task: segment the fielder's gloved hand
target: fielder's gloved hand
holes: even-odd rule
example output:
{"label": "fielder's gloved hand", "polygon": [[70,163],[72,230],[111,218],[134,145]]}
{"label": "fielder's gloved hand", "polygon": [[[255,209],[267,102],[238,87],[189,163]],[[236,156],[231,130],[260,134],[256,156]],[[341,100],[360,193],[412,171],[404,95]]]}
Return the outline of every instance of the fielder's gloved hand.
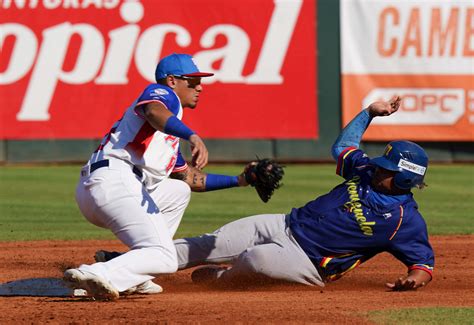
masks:
{"label": "fielder's gloved hand", "polygon": [[247,183],[255,188],[259,196],[263,202],[267,203],[273,194],[275,189],[278,189],[282,185],[281,181],[284,174],[284,166],[270,159],[259,159],[248,164],[244,172],[245,179]]}

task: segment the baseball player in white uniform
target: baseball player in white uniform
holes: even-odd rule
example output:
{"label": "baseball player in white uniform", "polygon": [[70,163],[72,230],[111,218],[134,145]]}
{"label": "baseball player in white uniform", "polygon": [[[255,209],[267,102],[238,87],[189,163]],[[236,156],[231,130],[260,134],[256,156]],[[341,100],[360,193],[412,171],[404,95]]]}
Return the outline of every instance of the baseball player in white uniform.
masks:
{"label": "baseball player in white uniform", "polygon": [[[207,191],[248,185],[243,175],[234,176],[207,174],[201,170],[208,163],[208,152],[202,139],[182,122],[183,107],[195,108],[202,90],[201,77],[211,77],[212,73],[200,72],[190,56],[186,54],[172,54],[162,59],[157,66],[155,74],[157,83],[148,86],[126,111],[122,118],[116,122],[82,170],[76,193],[76,200],[81,211],[88,221],[100,227],[109,229],[125,244],[129,247],[130,251],[112,260],[66,270],[63,278],[71,288],[86,290],[90,296],[100,299],[117,299],[120,292],[158,293],[163,289],[150,280],[159,274],[176,272],[178,266],[176,250],[172,240],[190,199],[190,191]],[[192,166],[187,164],[180,152],[180,138],[188,141],[191,145],[193,161]]]}

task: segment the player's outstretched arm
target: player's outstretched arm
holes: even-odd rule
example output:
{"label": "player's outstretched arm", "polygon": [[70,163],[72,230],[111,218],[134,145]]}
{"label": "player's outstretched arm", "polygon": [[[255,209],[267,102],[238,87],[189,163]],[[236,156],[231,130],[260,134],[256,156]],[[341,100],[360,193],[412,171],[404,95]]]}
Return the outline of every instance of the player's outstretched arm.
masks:
{"label": "player's outstretched arm", "polygon": [[416,269],[410,271],[407,276],[401,277],[392,283],[386,283],[386,287],[392,291],[402,291],[415,290],[419,288],[423,287],[428,284],[431,280],[431,275],[423,270]]}
{"label": "player's outstretched arm", "polygon": [[388,116],[396,112],[400,105],[401,99],[399,96],[395,96],[387,102],[383,101],[374,102],[352,119],[348,124],[341,132],[332,147],[332,156],[336,161],[341,153],[346,149],[350,147],[358,148],[364,133],[370,124],[372,118],[379,116]]}
{"label": "player's outstretched arm", "polygon": [[243,173],[237,176],[222,175],[206,173],[201,170],[197,168],[192,166],[188,166],[188,168],[183,171],[177,172],[171,174],[171,178],[179,179],[185,182],[190,186],[192,191],[197,192],[202,192],[228,188],[234,187],[247,186],[248,184]]}
{"label": "player's outstretched arm", "polygon": [[389,116],[396,112],[399,109],[401,101],[401,97],[397,96],[393,96],[388,102],[382,101],[375,102],[369,105],[366,109],[369,114],[371,117],[384,116]]}
{"label": "player's outstretched arm", "polygon": [[255,188],[258,195],[263,202],[268,202],[276,189],[280,188],[282,184],[281,182],[284,175],[284,166],[271,159],[259,159],[246,165],[242,173],[237,176],[233,176],[205,173],[199,169],[191,166],[184,170],[179,172],[172,173],[171,177],[177,179],[183,180],[190,186],[192,191],[199,192],[211,191],[216,190],[234,187],[240,187],[250,185]]}

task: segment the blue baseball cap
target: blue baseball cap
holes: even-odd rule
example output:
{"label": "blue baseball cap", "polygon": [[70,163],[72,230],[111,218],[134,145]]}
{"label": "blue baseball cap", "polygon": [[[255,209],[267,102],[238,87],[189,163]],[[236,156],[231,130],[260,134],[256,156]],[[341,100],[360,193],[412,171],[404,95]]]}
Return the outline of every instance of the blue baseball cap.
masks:
{"label": "blue baseball cap", "polygon": [[204,72],[200,72],[198,68],[194,62],[192,56],[187,54],[178,54],[174,53],[161,59],[156,68],[155,75],[156,80],[162,79],[169,75],[183,76],[188,77],[209,77],[214,75],[214,73]]}

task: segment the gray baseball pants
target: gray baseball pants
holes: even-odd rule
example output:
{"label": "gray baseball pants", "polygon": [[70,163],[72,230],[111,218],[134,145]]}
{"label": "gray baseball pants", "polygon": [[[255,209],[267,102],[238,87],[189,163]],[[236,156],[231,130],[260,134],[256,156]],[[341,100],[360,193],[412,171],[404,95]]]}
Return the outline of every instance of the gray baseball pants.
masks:
{"label": "gray baseball pants", "polygon": [[273,279],[300,283],[308,285],[325,286],[316,268],[294,238],[287,224],[287,217],[283,214],[262,214],[240,219],[225,225],[212,233],[202,235],[197,237],[178,239],[174,241],[178,257],[178,268],[183,269],[204,264],[219,264],[223,263],[232,264],[230,269],[222,273],[219,280],[234,281],[256,277],[267,277]]}

